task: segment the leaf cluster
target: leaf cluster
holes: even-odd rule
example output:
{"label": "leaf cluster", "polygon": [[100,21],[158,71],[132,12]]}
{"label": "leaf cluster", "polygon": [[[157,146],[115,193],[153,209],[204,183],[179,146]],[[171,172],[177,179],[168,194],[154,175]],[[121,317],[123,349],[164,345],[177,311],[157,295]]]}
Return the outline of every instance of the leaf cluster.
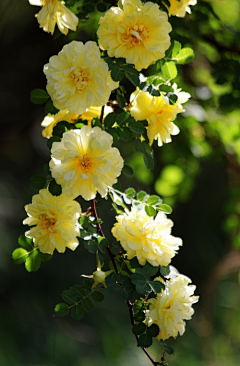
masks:
{"label": "leaf cluster", "polygon": [[80,223],[81,227],[80,232],[80,238],[83,239],[85,249],[86,249],[91,253],[96,253],[99,251],[103,254],[105,254],[107,246],[109,245],[108,240],[98,234],[98,224],[102,224],[102,220],[100,219],[95,220],[92,216],[84,215],[82,215],[80,219]]}

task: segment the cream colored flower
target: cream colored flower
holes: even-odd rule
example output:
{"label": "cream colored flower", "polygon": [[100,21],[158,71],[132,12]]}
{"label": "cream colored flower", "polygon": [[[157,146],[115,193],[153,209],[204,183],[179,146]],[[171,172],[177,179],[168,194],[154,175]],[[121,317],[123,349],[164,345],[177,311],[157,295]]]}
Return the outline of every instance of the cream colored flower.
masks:
{"label": "cream colored flower", "polygon": [[192,296],[197,286],[193,285],[188,285],[191,281],[190,279],[182,275],[178,275],[174,278],[166,281],[165,288],[162,292],[157,294],[157,298],[153,298],[148,301],[150,304],[148,316],[148,325],[155,324],[159,325],[160,332],[156,339],[161,340],[159,339],[165,340],[171,337],[177,338],[178,332],[181,336],[185,330],[185,324],[184,320],[190,320],[195,311],[191,306],[199,300],[199,296]]}
{"label": "cream colored flower", "polygon": [[[82,115],[80,116],[74,113],[69,112],[69,110],[67,109],[60,111],[56,114],[55,115],[49,114],[45,117],[41,124],[41,126],[45,127],[45,128],[42,132],[43,137],[49,138],[52,137],[53,128],[55,127],[58,122],[63,121],[71,122],[79,118],[87,120],[91,128],[91,123],[92,119],[97,117],[100,118],[101,112],[102,107],[90,107],[90,109]],[[105,105],[104,110],[104,119],[108,113],[112,112],[112,108]]]}
{"label": "cream colored flower", "polygon": [[99,23],[100,25],[97,33],[99,37],[99,43],[100,49],[107,50],[109,57],[121,57],[125,58],[127,63],[134,64],[137,70],[145,68],[154,63],[165,56],[165,51],[170,47],[170,38],[168,33],[172,30],[171,26],[168,22],[168,18],[166,13],[160,10],[158,5],[148,1],[144,4],[139,0],[124,0],[122,7],[112,7],[106,12],[105,16],[100,19]]}
{"label": "cream colored flower", "polygon": [[64,46],[57,56],[51,57],[48,64],[44,65],[44,72],[47,78],[47,90],[51,97],[56,108],[63,110],[67,108],[72,112],[80,115],[87,111],[90,107],[97,106],[97,107],[105,105],[108,101],[111,91],[118,87],[118,83],[114,82],[111,78],[107,63],[100,59],[100,50],[95,42],[89,41],[85,45],[81,42],[74,41]]}
{"label": "cream colored flower", "polygon": [[186,14],[186,12],[190,14],[191,12],[189,5],[195,5],[197,4],[197,0],[169,0],[170,4],[170,7],[164,4],[167,8],[170,16],[184,17]]}
{"label": "cream colored flower", "polygon": [[111,148],[113,140],[111,135],[97,127],[92,128],[85,126],[80,130],[72,130],[64,133],[61,142],[54,142],[52,146],[52,159],[50,165],[52,175],[62,187],[63,192],[69,196],[76,197],[80,195],[86,200],[94,199],[98,191],[103,198],[107,195],[108,187],[113,185],[117,180],[116,178],[120,175],[123,165],[123,160],[117,148]]}
{"label": "cream colored flower", "polygon": [[181,244],[182,246],[182,239],[171,236],[171,227],[173,226],[173,222],[167,218],[163,212],[158,212],[157,216],[154,218],[147,215],[144,210],[137,210],[134,206],[129,213],[128,211],[122,215],[116,217],[117,221],[112,229],[112,234],[121,244],[126,251],[129,259],[131,259],[136,256],[139,263],[143,266],[148,261],[153,266],[167,266],[175,255]]}
{"label": "cream colored flower", "polygon": [[26,233],[27,237],[33,238],[35,247],[39,247],[40,252],[52,254],[56,250],[61,253],[65,252],[66,246],[72,250],[75,250],[79,243],[76,237],[80,235],[78,221],[81,212],[81,208],[78,202],[72,200],[64,194],[58,196],[54,196],[46,189],[41,189],[38,194],[33,196],[32,200],[32,204],[26,205],[25,209],[29,217],[24,220],[23,223],[33,227]]}
{"label": "cream colored flower", "polygon": [[41,28],[45,31],[53,35],[55,28],[57,22],[59,30],[65,35],[67,35],[69,29],[76,31],[77,26],[79,21],[78,17],[73,13],[65,6],[63,1],[53,0],[29,0],[29,3],[32,5],[42,6],[42,8],[36,16]]}
{"label": "cream colored flower", "polygon": [[131,114],[137,121],[146,119],[148,122],[147,131],[148,139],[151,146],[154,140],[158,140],[158,146],[162,146],[163,142],[167,143],[171,142],[171,135],[177,135],[180,131],[178,127],[172,122],[176,119],[177,114],[184,111],[181,104],[177,101],[176,103],[172,105],[168,103],[168,98],[161,95],[157,97],[152,96],[147,92],[142,91],[137,88],[135,92],[131,94],[130,98],[131,106],[129,110]]}

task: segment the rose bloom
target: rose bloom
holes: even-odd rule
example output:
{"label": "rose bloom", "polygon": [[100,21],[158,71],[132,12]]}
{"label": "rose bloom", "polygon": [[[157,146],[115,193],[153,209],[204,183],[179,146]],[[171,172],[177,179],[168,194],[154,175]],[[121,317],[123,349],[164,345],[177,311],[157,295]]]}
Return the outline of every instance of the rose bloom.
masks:
{"label": "rose bloom", "polygon": [[181,244],[182,246],[182,240],[171,235],[171,227],[173,226],[173,222],[167,218],[163,212],[159,212],[155,218],[151,217],[146,214],[144,209],[138,211],[136,207],[132,207],[131,212],[127,211],[122,215],[116,217],[117,221],[112,229],[112,234],[121,244],[126,251],[129,259],[131,259],[136,256],[138,261],[141,265],[145,265],[147,260],[152,266],[167,266],[175,255]]}
{"label": "rose bloom", "polygon": [[164,2],[164,4],[167,8],[170,16],[184,17],[186,14],[186,12],[190,14],[191,12],[189,5],[195,5],[197,4],[197,0],[169,0],[170,4],[170,7],[168,7]]}
{"label": "rose bloom", "polygon": [[65,132],[61,142],[54,142],[51,149],[52,157],[50,164],[52,175],[62,187],[63,192],[69,196],[76,197],[80,195],[86,200],[94,199],[98,191],[102,197],[106,196],[108,191],[108,187],[117,182],[117,178],[121,173],[123,165],[123,160],[117,148],[111,148],[113,140],[112,136],[98,127],[91,128],[85,125],[81,130],[78,129]]}
{"label": "rose bloom", "polygon": [[111,78],[107,63],[100,58],[100,50],[95,42],[89,41],[84,45],[82,42],[74,41],[64,46],[57,56],[52,56],[49,61],[44,67],[44,72],[47,78],[47,90],[51,97],[55,107],[61,110],[68,108],[69,111],[80,115],[87,111],[92,106],[102,106],[107,103],[112,90],[118,87],[118,83],[114,82]]}
{"label": "rose bloom", "polygon": [[127,63],[134,64],[137,70],[145,68],[154,63],[165,56],[165,51],[170,47],[170,40],[169,33],[172,29],[168,22],[168,18],[166,13],[160,10],[158,5],[148,1],[144,4],[139,0],[123,0],[119,7],[112,7],[106,12],[105,16],[100,19],[99,23],[100,25],[97,33],[99,37],[99,45],[102,50],[107,50],[109,57],[125,58]]}
{"label": "rose bloom", "polygon": [[78,202],[72,200],[64,194],[58,196],[54,196],[46,189],[41,189],[38,194],[33,196],[32,200],[32,204],[26,205],[25,209],[29,217],[24,220],[23,223],[33,227],[26,233],[27,237],[33,238],[34,244],[43,253],[53,254],[55,249],[61,253],[65,252],[66,246],[72,250],[75,250],[79,243],[76,237],[80,235],[78,221],[81,212],[81,208]]}
{"label": "rose bloom", "polygon": [[[154,140],[158,140],[158,146],[162,146],[164,142],[165,143],[171,142],[171,135],[177,135],[180,131],[178,127],[171,121],[175,120],[178,113],[184,112],[181,103],[178,101],[172,105],[168,103],[168,98],[163,96],[163,94],[157,97],[151,95],[147,92],[142,91],[137,88],[135,92],[131,94],[130,99],[131,105],[129,111],[136,121],[141,120],[148,120],[147,132],[148,138],[151,146]],[[181,100],[182,104],[185,101]]]}
{"label": "rose bloom", "polygon": [[59,30],[65,35],[67,35],[69,29],[76,31],[77,26],[79,21],[78,17],[73,13],[65,6],[63,1],[53,0],[29,0],[29,3],[32,5],[42,6],[42,8],[36,16],[41,28],[45,31],[53,35],[55,28],[57,22]]}
{"label": "rose bloom", "polygon": [[[69,112],[69,110],[67,109],[60,111],[54,115],[50,114],[46,115],[45,117],[41,124],[41,126],[45,127],[45,128],[42,132],[43,137],[49,138],[52,137],[53,128],[57,125],[58,122],[62,121],[73,122],[77,119],[79,118],[84,119],[88,121],[88,124],[91,128],[91,123],[92,119],[97,117],[100,118],[101,112],[102,107],[90,107],[90,109],[82,115],[80,116],[74,113]],[[104,110],[104,118],[108,113],[112,112],[112,108],[105,105]]]}
{"label": "rose bloom", "polygon": [[[156,339],[161,340],[159,339],[165,340],[171,337],[177,338],[178,332],[181,336],[185,330],[185,324],[184,320],[190,320],[194,312],[192,305],[198,301],[199,296],[192,296],[197,286],[193,285],[187,285],[192,281],[184,275],[177,275],[176,277],[166,281],[165,288],[164,290],[157,294],[157,298],[152,298],[148,301],[150,304],[147,320],[148,326],[152,324],[156,324],[159,326],[160,332]],[[159,277],[154,280],[161,280]]]}

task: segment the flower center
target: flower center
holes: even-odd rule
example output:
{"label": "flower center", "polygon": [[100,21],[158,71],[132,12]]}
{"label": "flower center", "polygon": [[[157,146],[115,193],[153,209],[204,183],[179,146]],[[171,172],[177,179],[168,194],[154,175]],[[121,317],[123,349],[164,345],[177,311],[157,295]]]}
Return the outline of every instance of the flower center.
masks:
{"label": "flower center", "polygon": [[92,166],[92,160],[86,153],[80,161],[79,159],[80,166],[83,172],[84,170],[85,174],[87,172],[90,170],[91,170]]}
{"label": "flower center", "polygon": [[146,27],[142,24],[139,25],[137,24],[129,26],[128,26],[125,33],[122,36],[122,41],[125,43],[127,43],[127,48],[130,49],[135,46],[138,45],[143,45],[143,44],[149,37],[149,32]]}
{"label": "flower center", "polygon": [[46,214],[40,214],[39,216],[39,220],[41,220],[41,224],[40,224],[42,228],[42,229],[46,229],[46,230],[54,232],[55,230],[55,228],[54,227],[57,221],[58,220],[54,217],[50,217]]}
{"label": "flower center", "polygon": [[75,69],[71,71],[70,76],[76,86],[76,89],[81,93],[83,92],[87,85],[89,81],[89,76],[90,74],[88,70],[86,70],[79,68],[75,68]]}

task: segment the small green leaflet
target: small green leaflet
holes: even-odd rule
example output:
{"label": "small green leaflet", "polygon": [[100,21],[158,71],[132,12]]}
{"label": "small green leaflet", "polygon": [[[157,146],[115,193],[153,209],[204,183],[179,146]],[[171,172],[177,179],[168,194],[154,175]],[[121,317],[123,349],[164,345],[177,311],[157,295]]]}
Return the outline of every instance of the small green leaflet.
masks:
{"label": "small green leaflet", "polygon": [[169,79],[173,79],[177,76],[178,72],[177,74],[177,69],[175,63],[172,61],[169,61],[165,62],[162,66],[162,71],[165,77],[167,77]]}
{"label": "small green leaflet", "polygon": [[48,93],[44,90],[40,89],[36,89],[31,92],[30,97],[31,102],[35,104],[43,104],[47,102],[49,98],[50,98]]}
{"label": "small green leaflet", "polygon": [[180,64],[184,64],[190,62],[194,57],[194,53],[192,49],[190,48],[184,48],[175,56],[175,60]]}

